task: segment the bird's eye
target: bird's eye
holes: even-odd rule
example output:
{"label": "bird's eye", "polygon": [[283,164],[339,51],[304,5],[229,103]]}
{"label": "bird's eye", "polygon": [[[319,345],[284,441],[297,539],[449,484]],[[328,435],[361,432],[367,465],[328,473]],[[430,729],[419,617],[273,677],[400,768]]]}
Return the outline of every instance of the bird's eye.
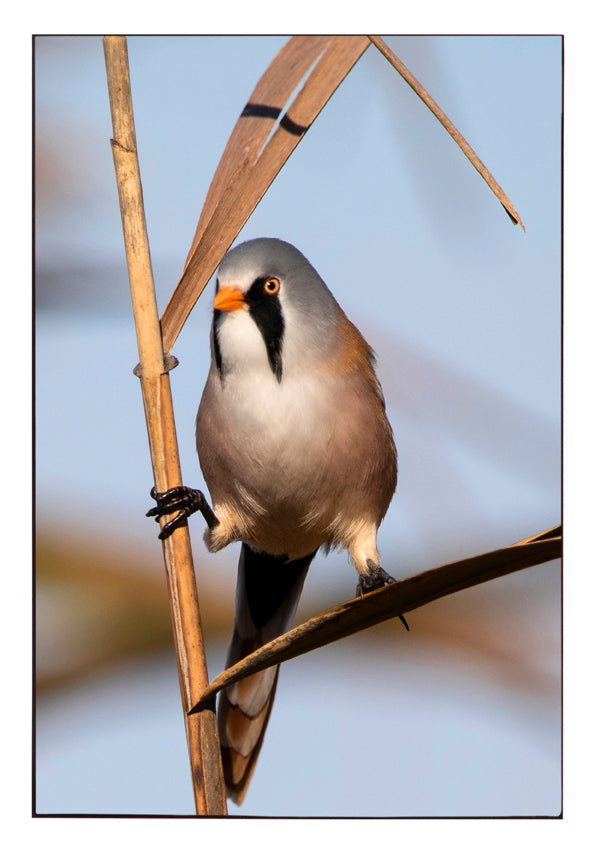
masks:
{"label": "bird's eye", "polygon": [[272,295],[276,294],[280,288],[280,282],[276,277],[272,277],[267,279],[264,283],[264,290],[267,294]]}

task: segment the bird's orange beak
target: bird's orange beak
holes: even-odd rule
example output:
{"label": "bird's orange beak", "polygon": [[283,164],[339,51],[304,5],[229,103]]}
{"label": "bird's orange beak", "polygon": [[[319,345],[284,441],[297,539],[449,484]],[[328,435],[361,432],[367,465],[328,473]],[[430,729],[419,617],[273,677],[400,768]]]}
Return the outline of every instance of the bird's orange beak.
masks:
{"label": "bird's orange beak", "polygon": [[241,291],[230,286],[227,286],[220,289],[216,294],[214,300],[213,305],[216,310],[229,311],[240,309],[245,303],[245,299],[244,295]]}

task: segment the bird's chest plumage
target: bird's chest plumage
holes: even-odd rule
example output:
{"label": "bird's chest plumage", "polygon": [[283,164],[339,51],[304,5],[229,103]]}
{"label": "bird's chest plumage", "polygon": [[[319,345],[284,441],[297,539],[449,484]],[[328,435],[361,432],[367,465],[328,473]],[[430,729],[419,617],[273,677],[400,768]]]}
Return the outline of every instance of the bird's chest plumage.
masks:
{"label": "bird's chest plumage", "polygon": [[[309,378],[292,379],[288,376],[280,383],[258,372],[251,377],[228,375],[222,383],[217,374],[205,391],[197,423],[197,442],[202,469],[214,503],[240,518],[245,530],[240,537],[272,553],[304,554],[313,551],[326,541],[328,527],[333,518],[332,497],[326,491],[328,482],[335,480],[329,473],[329,447],[334,437],[334,412],[322,384]],[[203,442],[200,436],[205,414],[209,417],[208,427],[209,439]]]}
{"label": "bird's chest plumage", "polygon": [[228,375],[216,389],[213,415],[218,421],[219,441],[223,464],[229,464],[236,472],[238,480],[257,497],[268,500],[278,500],[295,491],[311,490],[308,484],[315,469],[325,462],[326,451],[335,431],[336,414],[325,382],[307,376],[297,377],[285,376],[280,383],[272,375],[257,370],[253,375]]}

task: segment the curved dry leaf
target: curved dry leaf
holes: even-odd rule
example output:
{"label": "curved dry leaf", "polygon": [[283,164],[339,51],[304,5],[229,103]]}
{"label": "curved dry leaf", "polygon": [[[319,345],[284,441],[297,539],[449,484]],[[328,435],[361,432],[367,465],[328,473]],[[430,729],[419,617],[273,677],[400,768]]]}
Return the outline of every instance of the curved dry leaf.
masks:
{"label": "curved dry leaf", "polygon": [[452,593],[525,568],[561,557],[561,526],[553,528],[501,549],[464,559],[429,570],[370,593],[362,599],[354,599],[327,610],[265,645],[218,676],[206,689],[191,713],[200,711],[222,688],[261,670],[288,660],[415,609]]}
{"label": "curved dry leaf", "polygon": [[[164,311],[161,321],[164,350],[169,352],[193,306],[226,252],[276,176],[311,124],[341,82],[369,45],[369,39],[364,36],[311,37],[293,37],[272,62],[254,90],[235,127],[217,171],[206,201],[183,273]],[[315,67],[286,113],[282,115],[283,109],[296,86],[315,62]],[[272,137],[268,137],[279,116],[281,118]]]}
{"label": "curved dry leaf", "polygon": [[217,206],[221,201],[231,181],[241,172],[253,166],[279,116],[298,84],[331,41],[331,36],[319,36],[313,37],[297,36],[289,40],[278,53],[260,79],[234,128],[226,146],[208,190],[195,233],[185,264],[187,266]]}

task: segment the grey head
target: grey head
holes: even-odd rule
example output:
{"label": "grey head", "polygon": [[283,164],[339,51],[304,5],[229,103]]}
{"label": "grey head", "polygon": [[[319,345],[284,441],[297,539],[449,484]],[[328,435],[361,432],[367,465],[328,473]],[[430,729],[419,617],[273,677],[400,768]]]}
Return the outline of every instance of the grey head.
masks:
{"label": "grey head", "polygon": [[341,310],[329,289],[315,269],[299,250],[289,243],[275,238],[259,238],[242,243],[228,252],[218,268],[213,327],[213,358],[222,377],[226,368],[226,355],[223,328],[230,318],[234,320],[242,313],[242,321],[247,321],[246,312],[260,333],[267,353],[269,365],[280,384],[285,371],[310,356],[324,356],[337,323]]}

